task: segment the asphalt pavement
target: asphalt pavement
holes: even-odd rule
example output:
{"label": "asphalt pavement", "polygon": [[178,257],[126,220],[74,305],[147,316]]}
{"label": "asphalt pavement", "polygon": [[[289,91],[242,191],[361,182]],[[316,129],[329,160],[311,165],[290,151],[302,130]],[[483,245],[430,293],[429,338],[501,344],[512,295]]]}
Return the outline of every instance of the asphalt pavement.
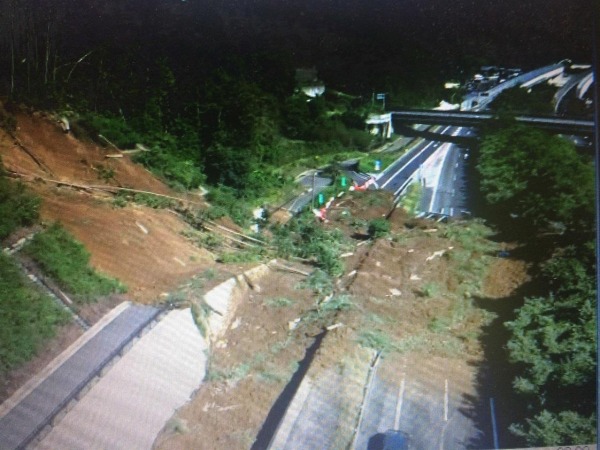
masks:
{"label": "asphalt pavement", "polygon": [[446,368],[438,366],[439,361],[425,360],[419,365],[405,366],[401,372],[395,373],[383,366],[387,363],[384,359],[375,374],[369,390],[366,395],[364,411],[354,449],[359,450],[381,450],[377,442],[377,436],[389,430],[398,430],[408,437],[411,450],[457,450],[492,447],[488,437],[489,431],[480,430],[469,413],[472,388],[468,379],[456,386],[455,378],[445,379],[438,373]]}
{"label": "asphalt pavement", "polygon": [[[400,194],[408,185],[419,168],[437,149],[442,144],[437,141],[429,141],[420,143],[392,164],[378,177],[377,182],[380,188],[392,192],[396,196]],[[452,132],[452,127],[447,126],[441,132],[441,134]]]}
{"label": "asphalt pavement", "polygon": [[[131,304],[86,342],[73,354],[59,365],[43,380],[9,409],[1,408],[8,411],[0,418],[0,448],[6,450],[26,447],[56,416],[98,373],[116,355],[161,312],[158,308]],[[10,399],[6,402],[15,402]]]}
{"label": "asphalt pavement", "polygon": [[[424,165],[419,177],[424,187],[419,210],[426,214],[431,213],[453,217],[462,215],[469,210],[469,199],[467,193],[466,167],[470,162],[469,150],[455,144],[445,143],[437,150]],[[453,133],[460,135],[465,135],[469,131],[458,127]]]}

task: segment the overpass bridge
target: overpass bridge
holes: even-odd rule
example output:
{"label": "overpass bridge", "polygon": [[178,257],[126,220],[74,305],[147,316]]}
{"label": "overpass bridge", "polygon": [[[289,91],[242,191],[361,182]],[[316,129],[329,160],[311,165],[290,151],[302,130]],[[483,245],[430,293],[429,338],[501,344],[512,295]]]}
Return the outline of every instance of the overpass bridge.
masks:
{"label": "overpass bridge", "polygon": [[461,106],[461,110],[484,110],[502,91],[516,87],[528,88],[546,81],[563,73],[567,60],[564,60],[557,63],[551,64],[525,73],[509,79],[485,91],[471,92],[464,97]]}
{"label": "overpass bridge", "polygon": [[[498,120],[496,115],[491,113],[460,111],[407,110],[397,110],[391,112],[392,118],[392,122],[399,125],[406,124],[417,124],[448,125],[470,127],[477,127],[494,120]],[[528,125],[562,134],[583,135],[593,135],[594,131],[594,121],[576,118],[545,116],[526,116],[522,115],[514,118],[517,123]]]}

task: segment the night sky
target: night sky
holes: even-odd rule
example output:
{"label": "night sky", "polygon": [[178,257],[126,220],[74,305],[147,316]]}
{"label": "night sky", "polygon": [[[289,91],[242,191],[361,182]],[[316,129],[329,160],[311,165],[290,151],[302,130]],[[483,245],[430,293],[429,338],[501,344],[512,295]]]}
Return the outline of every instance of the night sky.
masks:
{"label": "night sky", "polygon": [[199,68],[218,65],[224,58],[232,55],[273,54],[285,55],[295,67],[316,67],[323,79],[337,83],[341,88],[364,81],[370,74],[381,77],[403,72],[405,76],[417,64],[448,77],[457,76],[461,69],[472,70],[482,64],[520,67],[527,69],[569,58],[579,62],[591,63],[593,0],[35,0],[42,10],[56,9],[61,19],[60,32],[63,61],[68,61],[100,46],[127,51],[144,59],[163,56],[178,65]]}
{"label": "night sky", "polygon": [[472,40],[479,42],[482,47],[495,46],[510,53],[504,56],[526,61],[529,57],[521,57],[516,53],[523,52],[540,57],[546,52],[576,54],[583,58],[589,50],[592,0],[318,0],[78,0],[70,10],[73,29],[96,39],[109,30],[118,33],[103,38],[115,39],[163,36],[168,40],[187,42],[191,45],[210,44],[210,39],[226,39],[230,45],[241,47],[257,44],[277,47],[299,45],[298,51],[315,54],[335,51],[343,40],[370,42],[374,45],[400,45],[404,42],[420,42],[431,51],[441,47],[451,53],[460,54],[460,46]]}

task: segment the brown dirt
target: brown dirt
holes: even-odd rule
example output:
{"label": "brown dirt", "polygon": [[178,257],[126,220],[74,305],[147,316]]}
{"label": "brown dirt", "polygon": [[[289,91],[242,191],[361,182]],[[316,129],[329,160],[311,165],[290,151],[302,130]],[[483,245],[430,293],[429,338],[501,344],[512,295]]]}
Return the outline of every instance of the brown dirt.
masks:
{"label": "brown dirt", "polygon": [[[200,249],[181,234],[190,228],[180,217],[168,210],[157,210],[134,204],[121,208],[113,207],[111,194],[75,189],[40,180],[47,179],[74,184],[127,187],[172,196],[178,195],[142,167],[132,162],[128,156],[119,159],[105,158],[106,153],[115,153],[114,149],[107,150],[91,143],[81,142],[69,134],[65,134],[51,118],[41,113],[26,114],[22,112],[17,114],[16,140],[0,131],[0,146],[4,166],[7,170],[32,177],[37,181],[28,184],[42,199],[41,218],[46,223],[58,221],[79,240],[83,243],[91,254],[91,264],[101,272],[119,279],[128,287],[128,296],[137,301],[147,303],[156,302],[162,294],[173,289],[184,280],[213,264],[213,257],[206,250]],[[101,171],[110,169],[115,174],[111,177],[102,180]],[[36,162],[29,154],[35,155]]]}
{"label": "brown dirt", "polygon": [[[337,292],[350,295],[353,307],[315,317],[317,297],[312,291],[296,289],[300,276],[275,273],[259,283],[265,290],[251,295],[240,307],[236,315],[244,320],[239,327],[226,333],[224,341],[228,346],[214,350],[211,374],[192,401],[178,412],[156,441],[155,449],[249,449],[272,405],[292,373],[290,365],[301,360],[314,335],[329,325],[340,323],[344,325],[327,335],[311,366],[311,375],[326,374],[327,370],[356,354],[357,342],[368,331],[377,330],[400,350],[391,352],[382,365],[380,374],[392,377],[403,371],[415,378],[427,378],[443,386],[446,379],[458,395],[471,399],[477,396],[478,371],[485,363],[479,335],[486,318],[485,313],[469,301],[473,294],[496,298],[504,297],[526,280],[527,265],[518,260],[489,257],[487,275],[475,293],[466,274],[459,280],[456,275],[464,250],[458,242],[444,237],[445,224],[409,220],[404,213],[398,211],[391,214],[393,239],[379,239],[372,245],[360,241],[353,254],[345,259],[346,273],[337,284]],[[348,236],[358,232],[350,222],[344,208],[355,218],[370,220],[389,210],[384,201],[371,212],[367,206],[381,200],[356,197],[346,198],[342,207],[334,208],[327,227],[343,229]],[[265,300],[271,297],[294,298],[293,305],[280,308],[266,307]],[[296,317],[304,318],[296,330],[288,331],[288,322]],[[286,338],[290,339],[285,349],[273,354],[273,347]],[[435,319],[448,318],[447,328],[434,328]],[[455,322],[450,320],[463,304],[468,306]],[[280,379],[265,381],[265,372],[280,375]],[[444,255],[427,259],[443,249]],[[475,250],[469,258],[482,258]]]}
{"label": "brown dirt", "polygon": [[[81,142],[69,134],[65,134],[50,116],[40,113],[17,112],[17,130],[13,137],[0,129],[0,152],[4,166],[8,171],[22,175],[25,182],[42,199],[41,216],[43,223],[59,222],[86,246],[91,255],[91,263],[94,268],[123,282],[128,288],[127,296],[111,296],[80,308],[79,314],[92,324],[125,298],[148,304],[158,302],[189,278],[215,265],[212,255],[185,238],[181,233],[191,229],[179,216],[169,210],[157,210],[134,204],[121,208],[113,207],[111,195],[102,191],[74,189],[44,179],[76,184],[127,187],[181,198],[187,204],[194,207],[203,202],[197,197],[186,198],[175,192],[127,156],[117,159],[105,158],[106,153],[116,153],[91,143]],[[78,337],[80,330],[74,325],[69,325],[58,332],[58,336],[39,352],[38,356],[3,379],[0,389],[0,401],[15,390],[32,374],[36,373]],[[8,245],[36,229],[19,231],[3,244]],[[101,175],[103,171],[113,170],[114,175],[103,180]]]}
{"label": "brown dirt", "polygon": [[[475,392],[474,381],[479,364],[483,363],[478,334],[484,321],[484,313],[468,303],[474,288],[466,287],[468,280],[456,277],[460,245],[443,236],[444,224],[408,220],[403,212],[395,211],[391,216],[393,239],[380,239],[372,245],[358,238],[355,252],[345,259],[347,272],[336,285],[337,293],[351,296],[352,308],[317,314],[316,302],[320,300],[311,290],[296,288],[304,276],[283,272],[272,272],[239,306],[233,326],[213,350],[208,378],[191,401],[177,413],[157,439],[155,447],[167,449],[245,449],[250,447],[271,407],[303,357],[305,350],[324,327],[339,322],[345,325],[329,335],[319,353],[328,357],[315,359],[325,364],[342,360],[366,331],[378,330],[398,351],[392,351],[384,370],[394,373],[403,365],[425,358],[435,362],[430,377],[441,376],[436,367],[467,393]],[[109,195],[77,190],[38,180],[44,178],[73,183],[116,185],[174,195],[165,185],[125,157],[121,159],[105,159],[106,150],[66,135],[46,117],[19,113],[16,137],[42,162],[42,168],[6,134],[0,134],[0,149],[5,167],[11,171],[39,178],[31,187],[43,198],[42,219],[47,222],[58,220],[89,249],[93,266],[129,285],[129,296],[140,302],[155,302],[164,293],[175,290],[186,280],[185,288],[199,295],[231,273],[239,273],[245,266],[216,266],[209,253],[198,248],[180,234],[188,226],[172,212],[132,205],[115,209]],[[364,237],[366,222],[389,213],[391,200],[379,192],[347,196],[337,203],[328,215],[330,222],[324,226],[341,229],[347,236]],[[477,294],[493,298],[504,298],[526,279],[527,266],[519,260],[491,258],[488,274]],[[449,320],[462,304],[469,306],[459,321]],[[99,177],[102,168],[114,170],[114,176],[107,181]],[[55,346],[68,345],[70,331],[55,341]],[[43,358],[31,361],[31,372],[43,367]],[[294,331],[289,331],[289,322],[301,317],[302,321]],[[439,318],[448,319],[439,329],[434,327]],[[426,260],[442,249],[445,255]],[[472,253],[469,258],[476,259],[482,256]]]}
{"label": "brown dirt", "polygon": [[[292,332],[288,330],[288,323],[302,316],[315,306],[310,294],[302,289],[296,289],[304,276],[275,270],[267,279],[262,279],[236,312],[233,322],[236,326],[228,331],[223,339],[217,343],[212,351],[207,379],[193,400],[179,411],[175,422],[187,424],[191,432],[178,435],[171,422],[157,441],[155,447],[169,449],[246,449],[251,446],[271,406],[295,370],[295,363],[303,358],[305,349],[312,341],[311,335],[320,330],[302,328]],[[301,270],[311,270],[305,267]]]}

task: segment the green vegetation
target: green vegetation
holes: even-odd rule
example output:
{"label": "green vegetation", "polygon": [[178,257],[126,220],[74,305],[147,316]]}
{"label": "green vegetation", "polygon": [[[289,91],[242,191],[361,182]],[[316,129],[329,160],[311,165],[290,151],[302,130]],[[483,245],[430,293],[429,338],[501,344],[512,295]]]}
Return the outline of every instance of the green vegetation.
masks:
{"label": "green vegetation", "polygon": [[311,260],[315,265],[329,276],[337,277],[344,273],[344,264],[340,257],[343,252],[349,250],[349,243],[340,230],[329,230],[324,228],[314,220],[312,214],[308,213],[289,223],[286,227],[276,226],[272,228],[273,238],[273,244],[279,257],[288,258],[293,256]]}
{"label": "green vegetation", "polygon": [[[578,433],[587,433],[587,437],[592,437],[594,428],[582,429],[583,424],[589,424],[595,409],[595,399],[588,394],[595,390],[596,361],[595,276],[594,278],[593,251],[568,247],[563,253],[552,258],[542,267],[542,277],[551,290],[546,297],[526,298],[513,321],[505,324],[513,334],[507,345],[512,361],[523,367],[522,373],[514,380],[514,389],[529,399],[539,413],[525,425],[514,425],[513,430],[526,438],[527,442],[543,445],[553,445],[557,442],[592,442],[596,439],[575,441]],[[555,432],[540,439],[540,430],[545,430],[552,424],[557,425]],[[572,428],[576,433],[571,436],[567,433],[574,421],[581,424]],[[560,436],[559,441],[551,441],[549,436]]]}
{"label": "green vegetation", "polygon": [[[524,298],[513,319],[505,322],[510,334],[506,347],[519,374],[513,382],[514,390],[525,398],[529,418],[523,422],[511,424],[511,430],[528,445],[559,445],[569,442],[586,443],[595,441],[595,398],[589,393],[595,391],[596,371],[596,296],[594,228],[594,181],[592,164],[577,153],[572,144],[560,138],[518,125],[504,122],[503,127],[488,131],[481,144],[481,155],[477,167],[481,176],[481,188],[487,203],[495,212],[493,216],[503,230],[513,231],[517,225],[521,233],[516,237],[546,259],[537,266],[538,291],[535,296]],[[551,242],[541,237],[549,231],[558,237]]]}
{"label": "green vegetation", "polygon": [[529,89],[518,87],[508,89],[499,94],[490,105],[491,109],[501,114],[522,114],[541,115],[553,113],[552,103],[552,99],[557,89],[547,84],[541,84]]}
{"label": "green vegetation", "polygon": [[82,244],[77,241],[58,224],[55,224],[43,232],[39,233],[24,247],[24,251],[28,254],[39,264],[43,271],[57,282],[61,288],[72,294],[76,302],[88,302],[99,296],[125,291],[124,286],[115,280],[99,274],[90,267],[89,262],[90,256]]}
{"label": "green vegetation", "polygon": [[276,297],[278,298],[269,299],[265,301],[265,305],[272,307],[279,308],[287,307],[293,305],[293,300],[283,297]]}
{"label": "green vegetation", "polygon": [[384,218],[378,218],[370,221],[368,227],[368,233],[371,238],[375,239],[387,236],[391,229],[389,221]]}
{"label": "green vegetation", "polygon": [[423,194],[423,189],[422,185],[418,182],[409,184],[406,192],[399,201],[399,205],[406,211],[411,215],[415,215],[419,206],[422,194]]}
{"label": "green vegetation", "polygon": [[537,230],[551,226],[566,227],[573,230],[592,225],[588,219],[593,213],[594,183],[593,167],[577,154],[573,144],[561,138],[547,134],[541,131],[520,125],[511,125],[486,134],[481,143],[481,152],[477,168],[481,176],[481,190],[489,206],[493,209],[495,218],[505,223],[511,214],[516,216],[522,225]]}
{"label": "green vegetation", "polygon": [[4,375],[7,371],[30,359],[38,351],[42,344],[55,334],[57,327],[68,322],[70,316],[49,298],[28,282],[17,267],[7,256],[0,252],[0,372],[0,376]]}
{"label": "green vegetation", "polygon": [[534,446],[543,445],[553,446],[556,442],[566,442],[589,443],[596,442],[596,423],[595,414],[585,417],[571,411],[565,411],[558,413],[552,413],[546,410],[544,410],[532,419],[527,419],[527,427],[519,426],[516,425],[511,427],[511,431],[517,435],[523,437],[528,445]]}
{"label": "green vegetation", "polygon": [[40,199],[25,190],[25,186],[19,182],[12,182],[5,177],[2,165],[0,159],[0,239],[4,239],[18,227],[31,225],[37,221],[40,203]]}

